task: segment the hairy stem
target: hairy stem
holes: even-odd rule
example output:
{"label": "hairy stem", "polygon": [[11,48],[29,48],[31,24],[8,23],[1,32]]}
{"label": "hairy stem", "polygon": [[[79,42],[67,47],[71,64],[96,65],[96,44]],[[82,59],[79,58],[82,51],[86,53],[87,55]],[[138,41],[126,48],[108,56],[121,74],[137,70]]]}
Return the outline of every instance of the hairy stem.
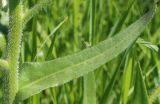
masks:
{"label": "hairy stem", "polygon": [[18,90],[18,61],[20,49],[20,44],[22,32],[22,18],[21,13],[22,15],[22,9],[20,0],[9,0],[9,30],[10,28],[9,34],[9,38],[7,50],[8,51],[7,55],[7,59],[9,67],[9,69],[4,75],[4,86],[3,93],[4,95],[3,104],[13,104],[13,102],[15,98],[16,94]]}

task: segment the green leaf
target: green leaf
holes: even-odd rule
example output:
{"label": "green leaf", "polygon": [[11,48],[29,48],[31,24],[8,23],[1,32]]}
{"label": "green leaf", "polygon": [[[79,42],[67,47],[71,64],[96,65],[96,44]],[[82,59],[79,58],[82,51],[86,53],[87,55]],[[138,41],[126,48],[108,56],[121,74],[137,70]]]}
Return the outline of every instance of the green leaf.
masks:
{"label": "green leaf", "polygon": [[121,53],[137,39],[146,26],[150,21],[152,18],[154,14],[154,10],[151,10],[138,20],[127,28],[127,29],[123,31],[115,36],[103,41],[96,45],[90,48],[88,48],[78,53],[60,58],[51,61],[30,63],[24,63],[20,68],[21,70],[19,80],[19,90],[16,97],[16,100],[19,101],[23,100],[47,88],[56,86],[61,85],[67,82],[91,72],[102,65],[111,60],[117,56]]}
{"label": "green leaf", "polygon": [[3,52],[5,50],[6,46],[6,41],[4,35],[3,36],[0,32],[0,52]]}
{"label": "green leaf", "polygon": [[8,70],[9,68],[8,62],[6,60],[0,59],[0,71],[3,72]]}
{"label": "green leaf", "polygon": [[120,64],[117,70],[115,70],[115,72],[113,74],[111,79],[109,83],[105,89],[104,93],[103,94],[102,98],[100,102],[100,104],[105,104],[109,103],[109,97],[110,97],[112,93],[111,93],[113,90],[113,88],[117,79],[120,72],[120,70],[124,63],[127,55],[130,50],[130,49],[132,45],[130,45],[125,52],[125,54],[124,54]]}
{"label": "green leaf", "polygon": [[137,43],[141,45],[141,44],[145,46],[150,49],[155,51],[158,52],[159,50],[158,46],[155,45],[150,42],[146,41],[142,39],[138,39]]}
{"label": "green leaf", "polygon": [[127,18],[131,10],[132,6],[133,5],[135,0],[132,0],[132,1],[129,6],[128,8],[122,15],[114,25],[111,30],[109,34],[109,38],[110,37],[114,35],[120,31],[123,25],[124,25]]}
{"label": "green leaf", "polygon": [[121,94],[123,104],[127,104],[129,93],[131,81],[132,73],[133,59],[134,58],[129,58],[129,54],[126,61],[126,62],[125,66],[126,64],[123,76],[122,87],[122,93],[121,91],[122,96]]}
{"label": "green leaf", "polygon": [[149,100],[151,104],[153,103],[160,93],[160,85],[158,86],[156,86],[158,87],[154,89],[154,90],[149,97]]}
{"label": "green leaf", "polygon": [[37,25],[36,21],[37,23],[37,17],[35,17],[34,19],[33,17],[32,30],[32,34],[31,32],[32,36],[32,60],[33,60],[37,53],[37,36],[36,31]]}
{"label": "green leaf", "polygon": [[0,0],[0,10],[2,7],[2,0]]}
{"label": "green leaf", "polygon": [[34,6],[30,9],[29,10],[26,14],[25,12],[25,15],[23,17],[23,29],[25,26],[28,22],[28,21],[38,14],[43,8],[48,6],[48,5],[52,4],[52,1],[50,0],[39,0],[39,2]]}
{"label": "green leaf", "polygon": [[135,82],[134,91],[133,102],[132,100],[133,104],[149,104],[149,101],[147,91],[144,80],[143,81],[143,77],[140,65],[139,63],[139,68],[137,68],[136,78]]}
{"label": "green leaf", "polygon": [[96,90],[95,81],[95,77],[94,72],[90,72],[90,73],[84,76],[84,92],[83,90],[84,94],[83,99],[83,104],[91,104],[89,103],[93,104],[96,104]]}
{"label": "green leaf", "polygon": [[[46,39],[43,41],[42,45],[40,46],[40,50],[42,49],[50,38],[52,38],[51,46],[50,44],[49,51],[47,53],[46,59],[48,59],[48,58],[51,55],[51,52],[53,50],[53,45],[54,45],[55,37],[57,36],[55,34],[61,26],[68,20],[68,17],[67,17],[61,22],[51,31],[51,33],[46,37]],[[38,54],[36,54],[35,58],[34,58],[34,61],[37,57]],[[52,36],[54,37],[52,38]],[[54,35],[54,36],[53,35]]]}

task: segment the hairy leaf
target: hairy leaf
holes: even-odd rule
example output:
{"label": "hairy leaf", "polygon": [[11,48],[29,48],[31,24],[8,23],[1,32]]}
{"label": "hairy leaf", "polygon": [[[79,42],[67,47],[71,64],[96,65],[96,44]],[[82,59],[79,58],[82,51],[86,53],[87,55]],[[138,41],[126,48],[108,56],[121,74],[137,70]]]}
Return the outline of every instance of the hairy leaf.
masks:
{"label": "hairy leaf", "polygon": [[16,100],[18,101],[23,100],[47,88],[56,86],[61,85],[69,81],[84,75],[90,72],[91,72],[102,65],[111,60],[117,56],[121,53],[129,46],[134,42],[150,21],[152,18],[155,10],[151,10],[138,20],[126,29],[115,36],[107,39],[108,40],[103,41],[96,45],[90,48],[88,48],[78,53],[60,58],[50,61],[45,62],[25,63],[22,65],[20,69],[21,69],[19,81],[19,91],[17,94]]}
{"label": "hairy leaf", "polygon": [[93,72],[92,72],[88,73],[88,74],[84,76],[84,92],[83,90],[84,94],[83,99],[83,104],[90,104],[88,103],[96,104],[96,89],[95,80],[95,76]]}

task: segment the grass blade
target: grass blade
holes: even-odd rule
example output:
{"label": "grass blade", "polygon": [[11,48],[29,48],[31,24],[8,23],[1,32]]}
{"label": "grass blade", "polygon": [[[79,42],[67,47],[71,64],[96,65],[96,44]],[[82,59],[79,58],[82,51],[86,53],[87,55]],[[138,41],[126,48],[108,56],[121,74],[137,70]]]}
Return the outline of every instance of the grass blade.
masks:
{"label": "grass blade", "polygon": [[22,25],[23,29],[25,26],[29,21],[30,20],[40,12],[38,11],[40,11],[45,7],[46,7],[51,4],[52,1],[50,0],[40,0],[37,4],[30,9],[29,10],[24,16],[23,19],[23,27]]}
{"label": "grass blade", "polygon": [[[51,31],[51,33],[46,38],[40,47],[40,51],[45,45],[47,41],[49,40],[51,36],[53,36],[55,34],[55,32],[57,32],[57,30],[68,20],[68,18],[66,18],[63,21],[58,24],[58,26],[55,27],[55,29],[53,31]],[[46,58],[49,56],[49,54],[50,54],[53,48],[53,46],[52,46],[54,42],[54,39],[53,40],[50,47],[49,47],[49,51],[48,50],[47,57]],[[36,54],[34,60],[36,60],[38,54]],[[54,37],[53,37],[54,38]]]}
{"label": "grass blade", "polygon": [[23,100],[47,88],[57,86],[65,83],[93,71],[97,68],[116,57],[117,56],[121,53],[135,41],[140,35],[140,34],[151,20],[153,16],[155,11],[153,10],[152,10],[148,12],[138,20],[123,31],[113,37],[101,42],[94,46],[90,48],[88,48],[78,53],[60,58],[51,61],[30,63],[24,63],[21,67],[21,69],[19,81],[20,88],[19,86],[19,91],[17,94],[16,100],[18,101]]}
{"label": "grass blade", "polygon": [[6,42],[5,38],[1,33],[0,36],[0,56],[1,58],[1,54],[5,51],[6,46]]}
{"label": "grass blade", "polygon": [[78,34],[79,36],[78,32],[78,28],[80,24],[80,12],[79,14],[80,10],[80,1],[82,0],[73,0],[73,15],[74,21],[73,19],[74,24],[73,22],[74,28],[74,42],[75,44],[74,51],[78,50],[77,49],[78,46],[79,48],[79,39],[77,38],[79,38]]}
{"label": "grass blade", "polygon": [[36,20],[37,22],[37,17],[35,17],[34,19],[33,17],[32,30],[32,34],[31,32],[32,36],[32,60],[34,60],[35,55],[36,57],[37,51],[37,37],[36,30],[37,26],[36,22],[37,24]]}
{"label": "grass blade", "polygon": [[126,51],[119,66],[119,67],[114,73],[108,85],[105,90],[102,98],[100,102],[101,104],[105,104],[108,103],[108,100],[111,93],[113,89],[113,85],[114,86],[119,73],[122,66],[125,61],[127,55],[130,49],[130,48],[132,45],[126,50]]}
{"label": "grass blade", "polygon": [[134,3],[135,0],[132,0],[132,1],[129,6],[127,10],[126,10],[115,24],[109,34],[109,38],[110,37],[114,35],[121,30],[122,27],[130,12],[131,8]]}
{"label": "grass blade", "polygon": [[125,66],[126,64],[123,76],[122,89],[121,95],[122,93],[121,98],[122,96],[122,103],[125,104],[127,104],[128,98],[130,88],[132,73],[132,71],[133,67],[132,69],[133,65],[133,58],[129,58],[129,57],[128,55],[126,62]]}
{"label": "grass blade", "polygon": [[132,100],[133,104],[149,104],[149,100],[148,96],[147,91],[144,80],[143,79],[142,71],[141,70],[140,63],[138,63],[139,68],[137,70],[136,76],[136,80],[134,90],[133,102]]}
{"label": "grass blade", "polygon": [[159,86],[155,89],[154,90],[150,96],[149,97],[150,104],[152,104],[157,97],[160,93],[160,86]]}

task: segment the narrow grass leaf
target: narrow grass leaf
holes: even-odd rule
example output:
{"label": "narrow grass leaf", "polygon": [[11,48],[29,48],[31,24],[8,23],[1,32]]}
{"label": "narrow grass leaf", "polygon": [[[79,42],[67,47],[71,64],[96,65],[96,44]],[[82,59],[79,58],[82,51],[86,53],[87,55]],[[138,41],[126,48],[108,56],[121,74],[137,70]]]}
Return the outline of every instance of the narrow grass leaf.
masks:
{"label": "narrow grass leaf", "polygon": [[121,95],[122,93],[121,98],[122,96],[122,102],[123,104],[127,104],[128,98],[130,87],[132,74],[132,70],[133,58],[129,58],[129,57],[128,55],[126,62],[125,66],[126,64],[123,76],[122,86],[122,90]]}
{"label": "narrow grass leaf", "polygon": [[110,37],[114,35],[121,30],[122,27],[130,12],[131,8],[134,3],[135,0],[132,0],[132,1],[129,6],[127,10],[126,10],[115,24],[111,30],[109,34],[109,38]]}
{"label": "narrow grass leaf", "polygon": [[6,46],[6,42],[5,38],[1,33],[0,35],[0,52],[3,52],[5,50]]}
{"label": "narrow grass leaf", "polygon": [[130,45],[127,49],[123,57],[119,66],[117,70],[116,69],[111,79],[104,92],[102,98],[100,102],[100,104],[105,104],[109,102],[109,98],[111,94],[111,93],[113,90],[113,86],[114,86],[116,81],[121,68],[123,65],[125,61],[127,55],[132,45]]}
{"label": "narrow grass leaf", "polygon": [[138,64],[139,68],[137,68],[136,78],[135,82],[134,91],[133,102],[132,100],[133,104],[149,104],[149,100],[148,96],[147,91],[144,80],[143,81],[143,77],[140,65],[138,62],[139,66]]}
{"label": "narrow grass leaf", "polygon": [[[50,38],[52,36],[56,33],[54,32],[58,32],[57,31],[68,19],[69,18],[65,18],[63,21],[58,24],[58,26],[56,26],[46,38],[40,47],[40,51],[42,49]],[[52,40],[53,40],[50,47],[49,46],[49,51],[48,51],[46,59],[48,57],[51,52],[53,48],[54,41],[55,35]],[[35,60],[36,59],[38,54],[37,53],[34,59]]]}
{"label": "narrow grass leaf", "polygon": [[0,0],[0,10],[2,7],[2,0]]}
{"label": "narrow grass leaf", "polygon": [[33,60],[37,53],[37,37],[36,30],[37,26],[36,22],[37,24],[36,20],[37,22],[37,17],[35,17],[34,19],[33,17],[32,30],[32,34],[31,32],[32,36],[32,60]]}
{"label": "narrow grass leaf", "polygon": [[17,94],[16,100],[18,101],[23,100],[47,88],[56,86],[61,85],[86,74],[93,71],[97,68],[116,57],[117,56],[121,53],[137,39],[140,35],[140,34],[151,20],[154,14],[154,10],[152,10],[148,12],[138,20],[123,31],[113,37],[107,39],[90,48],[88,48],[72,55],[67,56],[50,61],[42,62],[36,62],[24,63],[20,68],[21,70],[19,80],[19,91]]}
{"label": "narrow grass leaf", "polygon": [[46,6],[53,4],[51,2],[53,1],[50,0],[40,0],[37,4],[30,9],[29,10],[28,12],[24,14],[23,19],[23,29],[25,26],[29,21],[30,20],[35,16],[45,7],[48,7]]}
{"label": "narrow grass leaf", "polygon": [[152,104],[158,96],[160,93],[160,86],[156,87],[158,88],[155,88],[151,95],[149,97],[150,104]]}

